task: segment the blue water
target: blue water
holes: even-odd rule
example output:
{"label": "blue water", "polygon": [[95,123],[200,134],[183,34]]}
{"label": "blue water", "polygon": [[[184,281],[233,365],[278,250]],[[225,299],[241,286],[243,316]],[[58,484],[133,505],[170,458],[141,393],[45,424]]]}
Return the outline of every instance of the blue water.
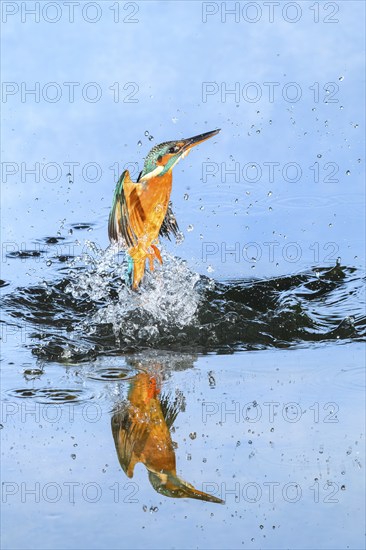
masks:
{"label": "blue water", "polygon": [[[1,330],[2,548],[261,548],[358,549],[364,547],[365,390],[364,57],[364,4],[360,2],[300,2],[269,6],[262,2],[103,2],[75,4],[73,18],[68,3],[2,2],[2,260],[1,264],[2,318]],[[221,127],[220,134],[196,148],[174,170],[172,200],[182,237],[162,244],[164,265],[146,277],[141,293],[132,293],[125,285],[126,258],[109,247],[106,226],[116,180],[125,167],[135,179],[151,146],[161,142],[190,136]]]}

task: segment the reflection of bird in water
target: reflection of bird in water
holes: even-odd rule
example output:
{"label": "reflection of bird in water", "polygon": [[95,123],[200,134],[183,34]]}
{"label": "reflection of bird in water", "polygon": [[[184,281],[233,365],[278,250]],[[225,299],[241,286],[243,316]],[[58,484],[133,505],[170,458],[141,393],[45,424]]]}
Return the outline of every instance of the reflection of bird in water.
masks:
{"label": "reflection of bird in water", "polygon": [[169,431],[175,420],[181,407],[179,399],[172,403],[165,398],[159,398],[160,391],[158,379],[154,375],[143,372],[135,376],[132,381],[129,389],[127,402],[119,406],[112,418],[112,431],[120,464],[128,477],[132,477],[134,469],[136,463],[140,462],[145,465],[149,473],[149,480],[156,491],[169,497],[198,499],[218,503],[224,503],[221,499],[200,491],[179,477],[176,472],[176,460],[173,445]]}
{"label": "reflection of bird in water", "polygon": [[172,186],[172,170],[179,160],[185,157],[194,146],[217,134],[219,129],[190,138],[167,142],[154,146],[147,156],[143,168],[136,183],[131,180],[128,170],[124,171],[117,182],[110,214],[108,228],[109,237],[112,242],[117,242],[128,248],[128,252],[132,287],[136,290],[144,275],[146,259],[149,260],[150,268],[153,272],[155,259],[162,263],[161,254],[156,245],[158,236],[178,235],[178,226],[169,203]]}

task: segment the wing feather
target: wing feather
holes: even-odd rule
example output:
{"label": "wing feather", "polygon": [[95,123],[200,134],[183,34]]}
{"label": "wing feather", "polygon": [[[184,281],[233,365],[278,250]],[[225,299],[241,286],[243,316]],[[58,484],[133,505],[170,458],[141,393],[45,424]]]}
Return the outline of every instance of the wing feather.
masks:
{"label": "wing feather", "polygon": [[[142,184],[132,182],[128,170],[125,170],[120,177],[116,185],[113,200],[112,208],[109,217],[108,228],[108,232],[111,242],[117,242],[132,247],[136,246],[138,239],[137,234],[140,235],[144,233],[144,224],[146,217],[143,207],[140,200],[140,194],[142,191]],[[159,236],[166,237],[170,240],[172,235],[177,238],[179,232],[179,228],[174,214],[172,210],[172,204],[169,203],[167,211],[159,232]]]}
{"label": "wing feather", "polygon": [[113,242],[124,242],[128,247],[132,247],[136,245],[138,240],[135,231],[142,227],[145,216],[139,199],[138,190],[141,186],[140,184],[135,184],[130,178],[128,170],[124,170],[117,183],[114,194],[112,207],[109,218],[108,229],[109,238]]}
{"label": "wing feather", "polygon": [[160,229],[159,235],[163,237],[167,237],[170,241],[171,237],[171,233],[175,237],[177,237],[179,233],[179,227],[174,214],[172,210],[172,203],[170,202],[168,206],[167,212]]}

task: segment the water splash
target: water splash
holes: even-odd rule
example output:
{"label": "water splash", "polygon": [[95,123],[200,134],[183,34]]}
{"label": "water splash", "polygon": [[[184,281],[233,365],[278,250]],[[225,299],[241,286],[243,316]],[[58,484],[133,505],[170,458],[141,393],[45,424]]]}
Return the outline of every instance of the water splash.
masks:
{"label": "water splash", "polygon": [[88,240],[83,255],[70,262],[66,278],[16,290],[5,297],[5,306],[10,317],[25,320],[32,325],[32,352],[41,358],[66,362],[88,361],[100,355],[117,355],[127,351],[134,352],[148,348],[196,352],[216,351],[223,352],[274,347],[284,348],[313,345],[320,342],[333,341],[341,342],[364,339],[366,326],[364,311],[365,298],[363,274],[358,270],[338,265],[331,268],[319,268],[295,275],[264,280],[246,279],[224,282],[219,282],[191,271],[183,260],[174,257],[163,251],[163,265],[152,274],[147,272],[143,286],[139,292],[132,291],[126,283],[127,262],[125,256],[112,247],[104,251]]}
{"label": "water splash", "polygon": [[89,270],[84,272],[79,272],[77,277],[72,279],[65,289],[76,300],[86,300],[96,303],[105,300],[105,296],[110,296],[110,300],[105,302],[84,324],[83,329],[87,330],[89,326],[111,325],[116,336],[123,330],[125,335],[132,337],[138,332],[148,340],[153,340],[159,332],[158,328],[171,327],[182,328],[191,323],[197,310],[200,298],[199,293],[195,287],[200,278],[198,274],[191,272],[184,261],[174,257],[162,250],[163,265],[158,267],[154,274],[147,271],[145,276],[144,283],[139,292],[132,291],[126,283],[128,264],[124,254],[118,255],[116,260],[117,247],[110,247],[106,252],[93,247],[93,243],[87,244],[95,255],[88,258]]}

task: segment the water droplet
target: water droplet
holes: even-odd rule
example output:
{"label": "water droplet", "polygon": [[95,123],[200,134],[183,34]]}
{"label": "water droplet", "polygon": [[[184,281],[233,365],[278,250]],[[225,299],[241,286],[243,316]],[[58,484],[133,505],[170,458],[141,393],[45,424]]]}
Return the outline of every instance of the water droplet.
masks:
{"label": "water droplet", "polygon": [[344,107],[342,105],[339,107],[341,111],[342,109],[343,111]]}
{"label": "water droplet", "polygon": [[238,317],[237,313],[233,312],[228,312],[225,316],[225,321],[230,322],[228,323],[233,323],[233,324],[237,322],[238,318]]}
{"label": "water droplet", "polygon": [[314,106],[312,109],[313,112],[317,110],[316,109]]}
{"label": "water droplet", "polygon": [[333,225],[332,223],[329,223],[328,226],[329,227],[331,228]]}
{"label": "water droplet", "polygon": [[346,173],[347,177],[348,176],[351,174],[350,170],[347,170]]}
{"label": "water droplet", "polygon": [[214,269],[210,264],[207,268],[207,272],[209,273],[213,273],[214,271]]}
{"label": "water droplet", "polygon": [[176,244],[178,245],[183,243],[184,242],[184,238],[185,238],[183,233],[181,232],[180,231],[176,237]]}
{"label": "water droplet", "polygon": [[270,118],[269,123],[270,124],[272,124],[272,120]]}
{"label": "water droplet", "polygon": [[76,458],[76,454],[72,454],[70,455],[73,460],[77,459]]}
{"label": "water droplet", "polygon": [[24,374],[25,378],[29,380],[30,379],[41,376],[43,374],[43,370],[41,369],[35,369],[29,368],[31,369],[26,369],[24,370]]}
{"label": "water droplet", "polygon": [[259,129],[255,131],[257,132],[255,133],[260,134],[260,130]]}
{"label": "water droplet", "polygon": [[194,227],[191,223],[189,226],[188,224],[187,231],[189,232],[193,231]]}
{"label": "water droplet", "polygon": [[149,136],[149,131],[146,130],[144,133],[144,134],[146,137]]}
{"label": "water droplet", "polygon": [[142,142],[140,139],[137,143],[137,144],[140,148],[142,146]]}
{"label": "water droplet", "polygon": [[188,200],[189,198],[189,194],[185,193],[183,198],[185,199],[183,200]]}
{"label": "water droplet", "polygon": [[317,158],[322,158],[322,156],[319,152],[319,154],[317,154]]}
{"label": "water droplet", "polygon": [[344,80],[344,76],[340,76],[339,79],[339,81],[343,81]]}
{"label": "water droplet", "polygon": [[194,440],[195,438],[196,440],[197,434],[196,432],[195,432],[191,432],[189,435],[190,439]]}
{"label": "water droplet", "polygon": [[271,196],[272,195],[272,191],[269,191],[267,194],[267,196]]}
{"label": "water droplet", "polygon": [[177,117],[173,117],[172,120],[172,121],[175,125],[178,121],[178,118]]}
{"label": "water droplet", "polygon": [[341,488],[342,491],[345,491],[346,487],[345,485],[342,485]]}
{"label": "water droplet", "polygon": [[207,458],[203,458],[202,462],[205,463],[207,462]]}
{"label": "water droplet", "polygon": [[46,264],[48,267],[52,265],[52,261],[50,260],[49,259],[46,263]]}
{"label": "water droplet", "polygon": [[203,206],[204,205],[200,206],[200,209],[201,211],[204,210],[205,207]]}
{"label": "water droplet", "polygon": [[151,134],[148,139],[150,140],[148,141],[152,141],[154,138],[153,134],[152,136]]}

